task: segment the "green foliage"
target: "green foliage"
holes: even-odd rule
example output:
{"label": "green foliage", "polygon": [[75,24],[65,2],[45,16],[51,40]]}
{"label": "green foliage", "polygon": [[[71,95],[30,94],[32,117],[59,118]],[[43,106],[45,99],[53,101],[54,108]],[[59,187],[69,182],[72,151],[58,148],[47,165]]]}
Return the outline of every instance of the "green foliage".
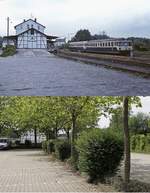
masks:
{"label": "green foliage", "polygon": [[150,49],[150,39],[146,38],[130,37],[132,38],[128,38],[133,41],[134,45],[134,49],[138,51],[142,51],[140,52],[145,51],[149,51]]}
{"label": "green foliage", "polygon": [[3,50],[3,53],[0,55],[3,57],[12,56],[16,53],[16,49],[15,46],[11,45],[6,46]]}
{"label": "green foliage", "polygon": [[110,129],[115,132],[117,132],[121,134],[123,134],[123,112],[122,114],[123,110],[122,107],[120,107],[116,108],[116,109],[112,114],[110,121],[109,129]]}
{"label": "green foliage", "polygon": [[47,141],[43,141],[42,144],[42,148],[44,152],[47,152]]}
{"label": "green foliage", "polygon": [[150,118],[149,115],[141,112],[135,115],[131,115],[129,119],[129,126],[131,130],[132,133],[139,134],[143,134],[150,133],[150,129],[149,122]]}
{"label": "green foliage", "polygon": [[145,135],[141,134],[137,134],[139,135],[133,135],[131,138],[131,147],[132,151],[137,152],[146,153],[150,153],[150,134]]}
{"label": "green foliage", "polygon": [[47,153],[50,154],[54,152],[55,152],[55,140],[48,140],[46,144],[47,148]]}
{"label": "green foliage", "polygon": [[54,151],[55,153],[55,144],[56,140],[52,139],[51,140],[43,141],[42,143],[42,147],[43,151],[49,154],[53,153]]}
{"label": "green foliage", "polygon": [[124,150],[123,140],[120,136],[108,131],[108,130],[93,129],[88,132],[83,132],[79,138],[77,139],[76,146],[79,156],[78,165],[80,172],[85,172],[89,175],[90,179],[90,183],[91,182],[98,180],[104,180],[106,176],[110,176],[115,174],[119,165],[123,155],[123,148]]}
{"label": "green foliage", "polygon": [[89,30],[85,29],[82,30],[82,29],[78,31],[75,36],[72,40],[73,41],[87,41],[92,39],[91,32],[90,34]]}
{"label": "green foliage", "polygon": [[63,161],[69,158],[71,154],[71,146],[69,142],[65,140],[59,140],[55,142],[55,153],[56,157],[62,161]]}

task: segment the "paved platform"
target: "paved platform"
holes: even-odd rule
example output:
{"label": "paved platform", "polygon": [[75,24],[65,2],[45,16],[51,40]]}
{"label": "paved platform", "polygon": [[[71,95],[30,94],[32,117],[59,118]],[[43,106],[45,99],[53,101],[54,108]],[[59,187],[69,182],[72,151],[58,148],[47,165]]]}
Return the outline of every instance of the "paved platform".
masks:
{"label": "paved platform", "polygon": [[18,150],[20,151],[0,151],[0,192],[100,192],[107,191],[111,192],[113,190],[108,187],[104,187],[103,185],[96,187],[98,186],[91,185],[86,182],[85,179],[75,174],[70,170],[65,167],[62,163],[55,162],[50,160],[50,157],[44,155],[44,153],[40,151]]}
{"label": "paved platform", "polygon": [[48,53],[46,50],[23,50],[25,49],[17,51],[19,52],[15,56],[4,58],[0,57],[0,95],[7,96],[73,96],[125,96],[128,92],[128,96],[148,96],[150,93],[150,79],[135,75],[123,72],[105,68],[102,66],[89,65],[78,61],[73,61],[58,57]]}

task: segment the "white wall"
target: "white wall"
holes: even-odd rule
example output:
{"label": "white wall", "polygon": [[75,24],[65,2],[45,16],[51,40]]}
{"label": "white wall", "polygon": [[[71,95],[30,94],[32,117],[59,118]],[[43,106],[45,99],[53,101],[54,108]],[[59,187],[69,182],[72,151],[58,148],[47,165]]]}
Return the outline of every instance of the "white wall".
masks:
{"label": "white wall", "polygon": [[[6,47],[7,45],[7,40],[3,40],[2,45],[2,47]],[[15,44],[13,40],[9,40],[9,45],[11,45],[15,46]]]}
{"label": "white wall", "polygon": [[35,21],[30,20],[28,21],[27,21],[21,24],[16,27],[16,35],[17,35],[28,30],[29,29],[33,28],[36,29],[41,32],[44,33],[44,29],[46,29],[41,25],[35,22]]}
{"label": "white wall", "polygon": [[38,49],[47,49],[47,38],[46,36],[35,31],[34,30],[34,35],[31,35],[31,34],[30,30],[27,34],[27,32],[23,34],[18,36],[17,48],[23,48]]}

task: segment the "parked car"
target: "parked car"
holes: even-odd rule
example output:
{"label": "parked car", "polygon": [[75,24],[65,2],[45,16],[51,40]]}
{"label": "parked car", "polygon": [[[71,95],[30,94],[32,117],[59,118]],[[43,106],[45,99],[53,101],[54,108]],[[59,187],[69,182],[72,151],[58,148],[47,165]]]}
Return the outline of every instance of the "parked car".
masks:
{"label": "parked car", "polygon": [[0,150],[2,150],[9,149],[11,146],[11,141],[7,138],[0,138]]}

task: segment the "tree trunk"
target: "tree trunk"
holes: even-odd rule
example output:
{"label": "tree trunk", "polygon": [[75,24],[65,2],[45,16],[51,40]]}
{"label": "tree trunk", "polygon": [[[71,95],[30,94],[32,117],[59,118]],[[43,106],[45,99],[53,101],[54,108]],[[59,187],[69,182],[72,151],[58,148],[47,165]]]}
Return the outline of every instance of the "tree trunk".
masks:
{"label": "tree trunk", "polygon": [[72,118],[72,125],[71,140],[71,157],[73,161],[76,161],[77,159],[77,153],[75,147],[75,141],[77,137],[76,124],[76,120],[77,118],[73,113]]}
{"label": "tree trunk", "polygon": [[58,130],[59,129],[55,128],[55,132],[54,136],[55,134],[55,139],[57,139],[58,135]]}
{"label": "tree trunk", "polygon": [[68,141],[70,140],[69,128],[68,130],[67,128],[66,132]]}
{"label": "tree trunk", "polygon": [[34,129],[34,135],[35,147],[37,147],[37,129]]}
{"label": "tree trunk", "polygon": [[123,116],[124,132],[124,178],[125,188],[127,188],[127,186],[130,180],[130,169],[131,165],[130,161],[131,163],[130,147],[130,135],[128,125],[128,118],[129,114],[128,109],[128,97],[124,97],[123,100]]}

